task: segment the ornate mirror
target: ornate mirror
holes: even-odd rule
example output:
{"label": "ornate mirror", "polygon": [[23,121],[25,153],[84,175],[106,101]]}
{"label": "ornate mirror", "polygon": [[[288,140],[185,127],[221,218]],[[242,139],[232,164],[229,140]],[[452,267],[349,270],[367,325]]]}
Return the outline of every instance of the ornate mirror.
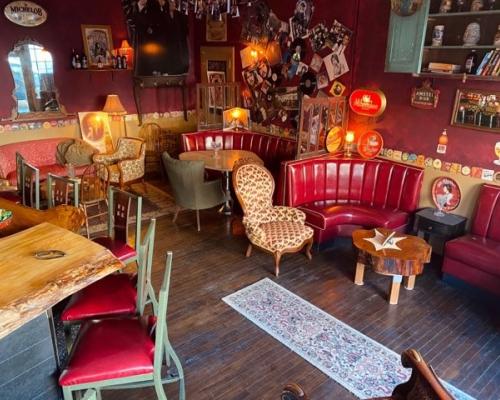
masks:
{"label": "ornate mirror", "polygon": [[15,101],[15,105],[12,114],[12,119],[19,120],[49,118],[60,117],[66,115],[66,111],[60,103],[57,90],[54,83],[53,62],[51,53],[46,50],[38,43],[32,40],[24,40],[16,44],[14,48],[8,55],[8,60],[14,82],[14,90],[12,95]]}

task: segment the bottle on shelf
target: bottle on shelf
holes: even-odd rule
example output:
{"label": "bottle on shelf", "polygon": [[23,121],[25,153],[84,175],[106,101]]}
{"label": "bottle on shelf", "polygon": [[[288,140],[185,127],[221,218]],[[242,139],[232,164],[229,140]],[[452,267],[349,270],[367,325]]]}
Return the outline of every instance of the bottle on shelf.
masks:
{"label": "bottle on shelf", "polygon": [[80,56],[79,54],[75,54],[75,69],[81,69],[82,67]]}
{"label": "bottle on shelf", "polygon": [[81,68],[84,69],[88,69],[88,60],[86,56],[87,55],[82,55],[81,60]]}
{"label": "bottle on shelf", "polygon": [[473,49],[467,56],[465,60],[464,67],[466,75],[467,74],[475,74],[477,69],[478,63],[478,57],[477,53],[475,49]]}
{"label": "bottle on shelf", "polygon": [[98,69],[102,69],[104,65],[103,64],[102,58],[103,57],[99,56],[97,58],[97,67]]}
{"label": "bottle on shelf", "polygon": [[111,59],[112,68],[115,69],[117,69],[117,57],[116,57],[113,55]]}
{"label": "bottle on shelf", "polygon": [[484,1],[482,0],[473,0],[471,3],[470,11],[474,12],[475,11],[481,11],[484,7]]}
{"label": "bottle on shelf", "polygon": [[127,58],[124,54],[121,58],[122,60],[122,67],[123,69],[127,69],[128,67],[127,62]]}
{"label": "bottle on shelf", "polygon": [[76,69],[76,53],[75,49],[72,49],[71,61],[71,65],[73,69]]}
{"label": "bottle on shelf", "polygon": [[122,60],[121,56],[117,56],[116,59],[117,64],[116,68],[118,69],[122,69],[123,65],[122,67]]}

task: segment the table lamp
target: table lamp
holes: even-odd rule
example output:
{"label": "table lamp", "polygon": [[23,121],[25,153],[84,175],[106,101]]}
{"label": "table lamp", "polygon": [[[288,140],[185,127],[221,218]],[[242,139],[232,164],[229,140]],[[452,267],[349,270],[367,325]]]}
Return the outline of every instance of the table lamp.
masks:
{"label": "table lamp", "polygon": [[126,124],[124,117],[127,113],[118,95],[114,94],[109,94],[111,95],[107,95],[106,101],[102,111],[106,113],[111,116],[120,116],[123,121],[124,127],[124,131],[125,137],[127,137]]}
{"label": "table lamp", "polygon": [[354,131],[347,131],[346,135],[345,136],[345,144],[346,142],[345,151],[345,156],[347,157],[351,157],[352,153],[351,152],[351,147],[355,137]]}

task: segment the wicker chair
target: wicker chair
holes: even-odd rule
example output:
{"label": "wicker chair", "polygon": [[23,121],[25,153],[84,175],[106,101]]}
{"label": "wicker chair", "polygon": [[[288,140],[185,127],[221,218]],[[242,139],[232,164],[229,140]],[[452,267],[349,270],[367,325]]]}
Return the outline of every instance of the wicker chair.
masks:
{"label": "wicker chair", "polygon": [[297,252],[305,248],[307,257],[312,258],[310,251],[313,243],[313,230],[305,224],[305,213],[295,208],[271,205],[275,186],[271,173],[264,167],[256,163],[247,163],[240,166],[233,171],[233,185],[244,214],[243,224],[250,243],[245,256],[250,257],[253,245],[272,254],[275,260],[275,275],[279,276],[279,266],[281,258],[284,253],[292,253]]}

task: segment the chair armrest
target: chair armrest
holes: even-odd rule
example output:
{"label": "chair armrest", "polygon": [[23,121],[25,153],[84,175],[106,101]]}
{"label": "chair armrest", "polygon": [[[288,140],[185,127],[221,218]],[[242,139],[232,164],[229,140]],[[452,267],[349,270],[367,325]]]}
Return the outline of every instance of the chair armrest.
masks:
{"label": "chair armrest", "polygon": [[145,173],[145,166],[143,158],[139,158],[135,159],[126,159],[118,161],[118,167],[120,171],[122,181],[127,182],[138,179],[143,177]]}
{"label": "chair armrest", "polygon": [[205,181],[195,186],[195,202],[198,209],[210,208],[220,204],[224,203],[227,199],[222,187],[222,183],[220,179],[217,180]]}
{"label": "chair armrest", "polygon": [[266,241],[266,237],[265,233],[260,227],[260,222],[258,221],[254,221],[250,220],[246,217],[243,217],[243,224],[245,227],[246,233],[249,238],[249,239],[253,240],[254,239],[265,242]]}
{"label": "chair armrest", "polygon": [[94,154],[92,158],[93,162],[96,163],[101,163],[106,165],[110,165],[115,163],[116,161],[114,154]]}
{"label": "chair armrest", "polygon": [[271,220],[276,221],[285,221],[294,222],[305,223],[306,216],[304,212],[296,208],[283,206],[273,206],[269,211],[269,216]]}

